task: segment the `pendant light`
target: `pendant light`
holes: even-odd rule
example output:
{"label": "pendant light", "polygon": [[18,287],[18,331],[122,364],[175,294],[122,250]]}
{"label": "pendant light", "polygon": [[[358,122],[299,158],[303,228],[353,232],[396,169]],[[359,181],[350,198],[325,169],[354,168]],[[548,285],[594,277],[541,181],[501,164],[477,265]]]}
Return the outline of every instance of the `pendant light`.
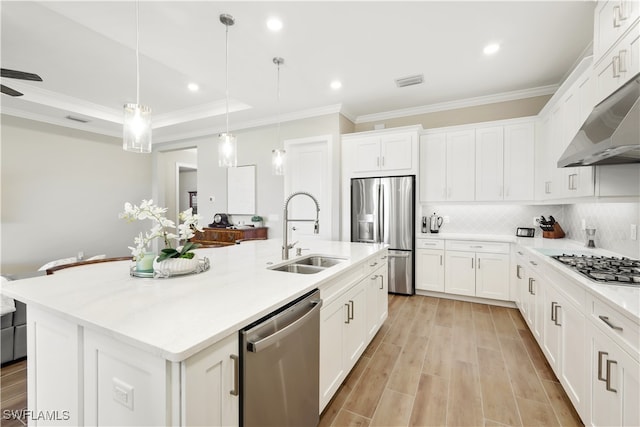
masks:
{"label": "pendant light", "polygon": [[[272,152],[272,173],[275,175],[284,175],[285,169],[286,150],[282,149],[273,149]],[[273,62],[277,67],[277,102],[278,112],[277,139],[278,145],[280,142],[280,125],[281,127],[280,118],[280,66],[284,63],[284,59],[280,57],[274,57]]]}
{"label": "pendant light", "polygon": [[226,99],[226,132],[219,134],[218,147],[218,163],[219,167],[237,167],[237,148],[236,137],[229,133],[229,100],[228,77],[228,34],[229,26],[234,25],[235,21],[232,15],[225,14],[221,14],[219,18],[221,23],[225,25],[226,29],[225,54],[225,77]]}
{"label": "pendant light", "polygon": [[136,104],[128,103],[124,105],[123,134],[123,150],[141,153],[151,153],[151,138],[152,134],[151,123],[151,108],[147,106],[141,105],[139,100],[140,86],[139,55],[139,2],[136,0]]}

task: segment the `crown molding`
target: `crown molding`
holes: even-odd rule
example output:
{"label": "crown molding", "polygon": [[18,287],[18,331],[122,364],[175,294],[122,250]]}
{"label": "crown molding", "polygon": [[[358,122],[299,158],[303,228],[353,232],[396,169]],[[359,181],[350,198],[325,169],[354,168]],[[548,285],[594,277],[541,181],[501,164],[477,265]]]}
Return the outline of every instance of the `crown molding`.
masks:
{"label": "crown molding", "polygon": [[[152,128],[155,129],[174,125],[200,119],[223,115],[226,113],[226,100],[222,100],[213,102],[157,115],[152,118]],[[250,105],[231,99],[229,102],[229,113],[252,109]]]}
{"label": "crown molding", "polygon": [[417,115],[436,112],[482,105],[515,100],[539,96],[552,94],[558,89],[559,85],[549,85],[540,87],[497,94],[444,102],[421,106],[384,112],[358,116],[353,120],[355,124],[377,121]]}

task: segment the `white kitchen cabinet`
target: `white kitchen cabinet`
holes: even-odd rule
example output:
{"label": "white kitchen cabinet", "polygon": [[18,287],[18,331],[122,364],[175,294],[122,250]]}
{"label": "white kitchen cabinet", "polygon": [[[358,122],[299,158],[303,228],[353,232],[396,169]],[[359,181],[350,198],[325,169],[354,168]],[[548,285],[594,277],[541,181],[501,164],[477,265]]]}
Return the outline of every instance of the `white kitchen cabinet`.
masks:
{"label": "white kitchen cabinet", "polygon": [[181,398],[184,409],[182,413],[183,425],[212,426],[228,426],[239,425],[239,352],[238,335],[235,333],[184,361],[182,365],[182,387]]}
{"label": "white kitchen cabinet", "polygon": [[491,201],[502,200],[504,197],[504,128],[501,126],[490,127],[477,129],[475,137],[475,200],[482,201]]}
{"label": "white kitchen cabinet", "polygon": [[597,63],[616,43],[619,39],[637,20],[640,15],[640,3],[636,0],[609,0],[607,1],[599,1],[596,6],[594,14],[594,39],[593,44],[594,58]]}
{"label": "white kitchen cabinet", "polygon": [[[585,317],[582,311],[582,307],[578,307],[573,304],[557,289],[555,283],[548,282],[543,291],[543,310],[542,319],[543,336],[542,347],[549,363],[559,379],[577,411],[582,414],[586,396],[586,390],[585,377],[586,365],[584,348],[586,344],[585,335]],[[570,287],[570,284],[563,284]]]}
{"label": "white kitchen cabinet", "polygon": [[[344,299],[345,315],[345,333],[344,338],[346,341],[345,345],[346,369],[350,370],[355,364],[365,349],[368,337],[366,328],[367,324],[367,318],[366,289],[368,278],[365,278],[349,292],[347,294]],[[378,307],[371,307],[374,309]]]}
{"label": "white kitchen cabinet", "polygon": [[352,173],[367,173],[385,171],[405,171],[407,174],[416,169],[417,155],[417,132],[408,132],[390,133],[386,132],[377,134],[374,132],[369,133],[365,136],[343,136],[344,143],[352,146]]}
{"label": "white kitchen cabinet", "polygon": [[416,251],[416,277],[415,288],[418,290],[441,292],[445,292],[444,279],[444,249],[424,249],[418,248]]}
{"label": "white kitchen cabinet", "polygon": [[515,200],[534,200],[534,172],[535,140],[535,128],[533,120],[528,120],[527,122],[504,126],[504,173],[503,177],[504,185],[504,200],[514,201]]}
{"label": "white kitchen cabinet", "polygon": [[475,266],[476,264],[475,253],[471,252],[452,251],[447,250],[445,254],[445,292],[447,293],[460,295],[475,296],[476,292],[476,273]]}
{"label": "white kitchen cabinet", "polygon": [[591,393],[588,408],[588,415],[587,424],[594,426],[640,426],[640,363],[621,348],[608,336],[592,323],[588,321],[587,325],[588,345],[588,357],[590,361],[589,380]]}
{"label": "white kitchen cabinet", "polygon": [[509,270],[510,260],[508,244],[481,242],[447,241],[445,245],[445,293],[472,296],[502,300],[509,300]]}
{"label": "white kitchen cabinet", "polygon": [[527,272],[526,291],[523,297],[524,303],[528,310],[525,319],[529,326],[531,331],[538,342],[542,347],[544,330],[543,318],[544,314],[544,292],[547,286],[544,277],[537,272],[538,263],[532,260],[528,260]]}
{"label": "white kitchen cabinet", "polygon": [[379,258],[379,263],[374,267],[374,271],[369,276],[366,287],[367,299],[366,309],[367,317],[367,325],[366,327],[368,340],[372,340],[379,329],[388,316],[388,273],[387,254]]}
{"label": "white kitchen cabinet", "polygon": [[475,129],[457,131],[429,133],[422,135],[420,143],[420,149],[422,162],[420,178],[421,196],[421,201],[470,201],[475,199]]}
{"label": "white kitchen cabinet", "polygon": [[513,257],[514,261],[513,266],[511,294],[519,310],[523,313],[523,317],[526,317],[526,313],[528,312],[528,308],[524,303],[526,300],[525,296],[527,283],[526,270],[526,260],[522,251],[516,249]]}
{"label": "white kitchen cabinet", "polygon": [[433,133],[425,134],[420,137],[420,173],[419,177],[420,185],[420,200],[424,202],[431,201],[441,201],[446,200],[446,189],[447,183],[446,179],[447,173],[446,163],[447,155],[446,133]]}
{"label": "white kitchen cabinet", "polygon": [[635,23],[623,37],[602,59],[594,68],[596,102],[600,102],[626,82],[640,71],[640,21],[636,21]]}
{"label": "white kitchen cabinet", "polygon": [[344,300],[341,298],[328,305],[323,305],[320,314],[320,376],[319,380],[320,384],[320,410],[322,410],[334,395],[348,371],[346,367],[345,360],[346,331],[344,326],[347,318],[347,313]]}

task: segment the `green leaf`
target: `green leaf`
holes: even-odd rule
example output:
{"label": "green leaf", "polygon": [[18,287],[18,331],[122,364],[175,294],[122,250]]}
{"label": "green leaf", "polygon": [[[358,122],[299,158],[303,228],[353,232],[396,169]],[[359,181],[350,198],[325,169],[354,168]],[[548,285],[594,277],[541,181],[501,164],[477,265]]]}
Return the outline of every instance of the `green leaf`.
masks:
{"label": "green leaf", "polygon": [[180,258],[191,259],[196,255],[192,252],[187,252],[189,253],[184,253],[180,255]]}

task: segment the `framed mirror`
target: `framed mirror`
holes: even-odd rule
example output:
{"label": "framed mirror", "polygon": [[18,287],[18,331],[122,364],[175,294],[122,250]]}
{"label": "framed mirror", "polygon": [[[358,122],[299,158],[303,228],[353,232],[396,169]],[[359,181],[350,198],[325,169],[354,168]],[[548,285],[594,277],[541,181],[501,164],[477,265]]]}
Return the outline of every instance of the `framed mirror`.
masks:
{"label": "framed mirror", "polygon": [[227,169],[227,211],[229,214],[244,215],[253,215],[256,211],[256,165],[245,165]]}

